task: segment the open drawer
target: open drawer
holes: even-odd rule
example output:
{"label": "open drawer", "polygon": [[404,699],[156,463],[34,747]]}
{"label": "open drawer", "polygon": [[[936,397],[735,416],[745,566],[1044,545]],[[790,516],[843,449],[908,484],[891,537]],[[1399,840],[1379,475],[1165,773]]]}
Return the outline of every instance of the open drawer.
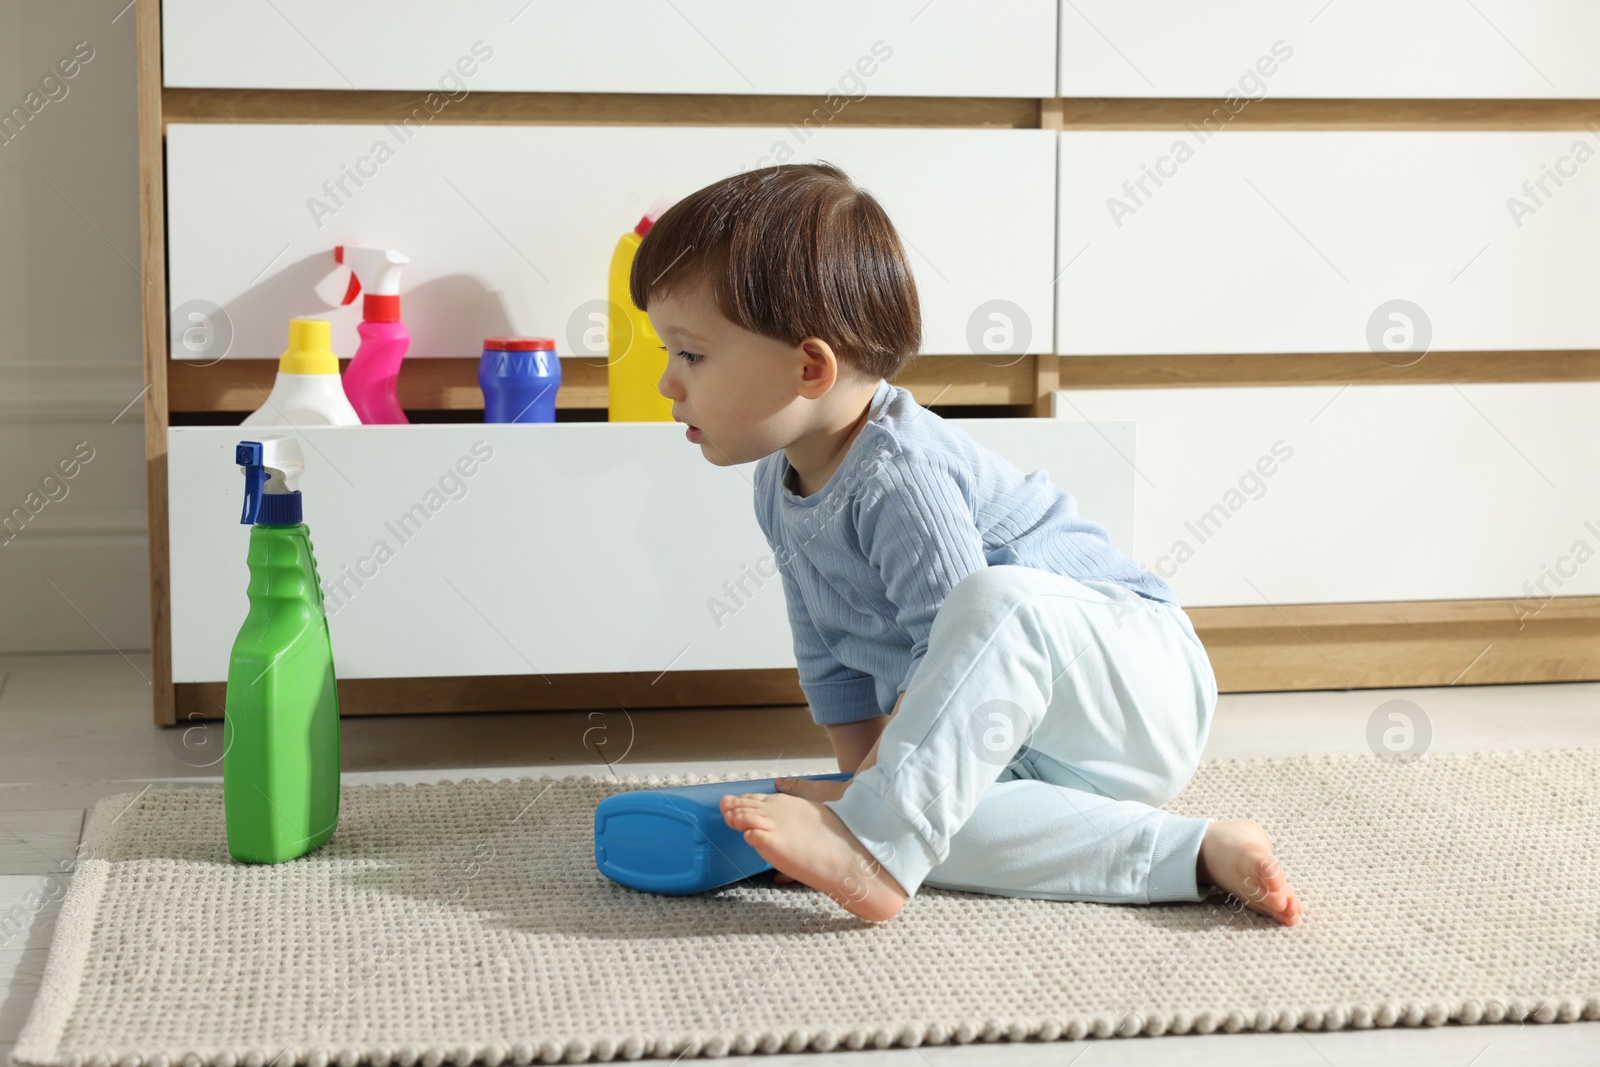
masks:
{"label": "open drawer", "polygon": [[[340,679],[376,678],[646,672],[795,668],[782,584],[752,505],[754,463],[726,468],[708,464],[675,423],[555,423],[543,424],[428,424],[339,427],[175,427],[168,429],[173,680],[180,684],[225,681],[231,646],[247,611],[247,527],[240,523],[244,480],[232,457],[235,443],[268,433],[298,436],[308,465],[301,481]],[[1133,528],[1132,423],[1071,423],[1025,418],[947,420],[1026,471],[1042,468],[1124,547]]]}

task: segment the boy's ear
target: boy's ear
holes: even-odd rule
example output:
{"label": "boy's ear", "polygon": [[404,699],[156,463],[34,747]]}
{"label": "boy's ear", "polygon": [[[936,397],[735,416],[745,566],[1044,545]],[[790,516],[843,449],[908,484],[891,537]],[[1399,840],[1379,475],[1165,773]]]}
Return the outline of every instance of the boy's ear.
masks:
{"label": "boy's ear", "polygon": [[802,382],[816,391],[812,399],[822,395],[839,383],[839,367],[837,358],[826,341],[816,337],[806,337],[798,346],[801,363]]}

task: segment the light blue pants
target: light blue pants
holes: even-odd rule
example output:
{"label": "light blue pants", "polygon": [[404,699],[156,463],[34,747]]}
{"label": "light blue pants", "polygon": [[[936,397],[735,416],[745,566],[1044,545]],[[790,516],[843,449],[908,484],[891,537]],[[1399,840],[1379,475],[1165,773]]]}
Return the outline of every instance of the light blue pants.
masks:
{"label": "light blue pants", "polygon": [[931,628],[928,650],[879,740],[877,763],[854,776],[840,800],[825,802],[904,889],[913,896],[921,885],[1007,896],[1114,903],[1205,900],[1211,887],[1197,885],[1196,864],[1208,819],[1179,817],[1158,808],[1186,786],[1204,749],[1218,695],[1210,661],[1185,612],[1109,581],[1081,581],[1030,567],[1000,564],[973,572],[950,591]]}

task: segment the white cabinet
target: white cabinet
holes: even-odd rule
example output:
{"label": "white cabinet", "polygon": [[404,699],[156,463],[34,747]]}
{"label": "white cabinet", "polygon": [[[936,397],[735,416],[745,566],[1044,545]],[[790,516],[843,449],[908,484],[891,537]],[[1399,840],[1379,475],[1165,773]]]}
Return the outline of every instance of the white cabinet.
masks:
{"label": "white cabinet", "polygon": [[[998,299],[1011,303],[1031,337],[1026,353],[1048,352],[1052,341],[1056,134],[1046,130],[703,127],[432,126],[406,132],[393,126],[341,125],[172,124],[167,133],[169,304],[173,310],[200,300],[225,310],[232,337],[229,358],[276,358],[284,349],[289,317],[312,314],[332,319],[335,352],[354,355],[361,301],[339,308],[344,276],[332,253],[338,244],[382,244],[411,257],[402,280],[402,316],[412,335],[412,357],[477,357],[485,337],[511,333],[554,337],[561,353],[595,355],[590,308],[606,297],[607,269],[616,243],[663,194],[680,198],[728,174],[770,162],[774,152],[835,163],[882,202],[905,242],[921,297],[926,353],[948,355],[982,352],[970,340]],[[184,345],[185,315],[172,316],[173,358],[193,358]]]}
{"label": "white cabinet", "polygon": [[1224,102],[1231,95],[1237,107],[1262,98],[1600,98],[1600,72],[1593,60],[1594,44],[1600,37],[1600,7],[1587,0],[1317,0],[1230,0],[1208,3],[1162,0],[1133,4],[1110,0],[1072,0],[1061,5],[1059,95],[1066,97],[1198,97]]}
{"label": "white cabinet", "polygon": [[164,85],[171,87],[362,90],[410,90],[460,95],[474,91],[815,95],[853,101],[872,96],[1047,97],[1054,93],[1057,7],[1055,0],[994,0],[981,4],[952,0],[814,0],[806,4],[750,3],[733,0],[607,0],[603,3],[467,0],[459,2],[352,0],[334,5],[303,0],[245,3],[234,0],[164,0]]}
{"label": "white cabinet", "polygon": [[1591,251],[1600,204],[1600,133],[1588,130],[1524,132],[1429,132],[1202,130],[1178,131],[1068,131],[1060,134],[1059,262],[1056,351],[1062,354],[1361,352],[1371,350],[1367,332],[1374,321],[1390,323],[1385,305],[1400,299],[1416,305],[1417,346],[1425,321],[1434,351],[1600,348],[1600,321],[1589,310],[1600,287],[1600,264]]}
{"label": "white cabinet", "polygon": [[[173,427],[168,430],[173,681],[180,683],[225,681],[230,649],[246,612],[248,528],[240,523],[244,480],[232,453],[237,441],[289,433],[301,439],[307,467],[301,482],[340,678],[530,675],[638,671],[786,668],[795,665],[781,581],[753,511],[753,463],[728,468],[709,464],[673,423],[554,423],[529,425],[449,424],[305,428]],[[1134,448],[1131,425],[1067,425],[1050,419],[948,419],[1024,471],[1043,469],[1076,499],[1080,513],[1103,524],[1117,547],[1127,547],[1133,528],[1133,477],[1113,461]]]}
{"label": "white cabinet", "polygon": [[1600,382],[1062,390],[1055,394],[1057,420],[1128,420],[1138,424],[1138,449],[1112,461],[1136,486],[1135,561],[1171,583],[1185,607],[1506,598],[1508,616],[1536,615],[1550,597],[1600,596],[1600,398]]}

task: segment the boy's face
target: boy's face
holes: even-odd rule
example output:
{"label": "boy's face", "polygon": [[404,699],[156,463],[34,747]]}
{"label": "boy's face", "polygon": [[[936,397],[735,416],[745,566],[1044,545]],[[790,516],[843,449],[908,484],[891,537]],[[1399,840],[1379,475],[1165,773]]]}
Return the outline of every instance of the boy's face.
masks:
{"label": "boy's face", "polygon": [[[720,313],[704,286],[677,289],[653,298],[647,314],[667,351],[666,369],[658,383],[658,391],[673,402],[673,417],[698,429],[701,452],[712,463],[725,466],[753,461],[789,446],[807,432],[800,390],[808,373],[803,350],[743,329]],[[815,381],[815,367],[808,374]]]}

